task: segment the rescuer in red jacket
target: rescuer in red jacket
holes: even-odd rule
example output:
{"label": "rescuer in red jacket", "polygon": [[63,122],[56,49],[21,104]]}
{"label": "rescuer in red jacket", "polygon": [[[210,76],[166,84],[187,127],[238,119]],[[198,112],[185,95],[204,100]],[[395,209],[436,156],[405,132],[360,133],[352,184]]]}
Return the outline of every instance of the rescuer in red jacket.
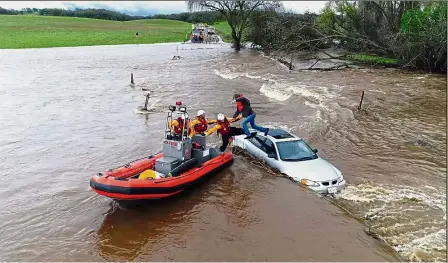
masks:
{"label": "rescuer in red jacket", "polygon": [[235,127],[230,126],[231,123],[236,121],[240,119],[238,118],[228,119],[221,113],[218,114],[217,122],[214,126],[205,133],[206,136],[208,136],[215,132],[215,131],[221,134],[222,142],[222,144],[219,149],[222,153],[223,152],[225,151],[230,141],[231,137],[244,134],[244,133],[243,129]]}

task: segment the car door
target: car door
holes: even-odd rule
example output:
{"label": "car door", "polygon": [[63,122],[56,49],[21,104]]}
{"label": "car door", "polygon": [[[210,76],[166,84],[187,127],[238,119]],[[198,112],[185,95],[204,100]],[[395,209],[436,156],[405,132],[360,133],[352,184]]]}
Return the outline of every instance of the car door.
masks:
{"label": "car door", "polygon": [[261,158],[264,159],[261,150],[264,138],[259,135],[257,135],[253,137],[249,139],[248,138],[246,145],[247,145],[247,149],[249,152],[250,153],[257,158]]}
{"label": "car door", "polygon": [[[260,149],[260,154],[262,157],[262,159],[266,160],[267,164],[273,168],[275,168],[279,169],[278,153],[277,152],[274,144],[270,139],[266,138],[264,138],[263,142]],[[271,158],[267,156],[270,154],[274,154],[275,156],[275,158]]]}

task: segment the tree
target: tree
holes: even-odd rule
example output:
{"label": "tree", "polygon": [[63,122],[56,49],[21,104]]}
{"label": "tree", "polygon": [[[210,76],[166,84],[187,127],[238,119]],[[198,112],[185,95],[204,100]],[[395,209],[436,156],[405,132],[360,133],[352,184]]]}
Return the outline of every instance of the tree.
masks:
{"label": "tree", "polygon": [[298,14],[291,12],[257,12],[250,18],[250,26],[246,38],[255,45],[259,46],[265,51],[275,51],[275,56],[279,56],[278,60],[283,63],[289,65],[291,70],[293,67],[293,60],[296,55],[316,51],[320,49],[328,47],[327,42],[332,36],[324,35],[315,30],[317,15],[312,13]]}
{"label": "tree", "polygon": [[233,46],[236,51],[239,51],[241,48],[242,37],[245,30],[249,23],[249,19],[253,12],[257,10],[263,9],[274,9],[280,7],[280,3],[277,1],[187,1],[188,7],[190,11],[197,10],[195,9],[204,10],[216,11],[222,14],[225,19],[228,23],[231,29],[231,34],[233,41]]}
{"label": "tree", "polygon": [[278,17],[278,13],[274,11],[255,11],[252,15],[249,21],[249,25],[246,31],[245,38],[255,46],[261,46],[265,50],[273,48],[272,43],[272,35],[270,31],[271,27],[269,27],[269,24]]}
{"label": "tree", "polygon": [[20,13],[16,10],[11,9],[7,10],[9,9],[5,9],[1,7],[0,8],[0,15],[16,15]]}
{"label": "tree", "polygon": [[442,1],[436,1],[434,2],[428,2],[424,8],[417,8],[406,11],[401,18],[401,29],[397,39],[397,44],[394,48],[395,52],[400,59],[406,62],[405,66],[408,67],[433,71],[447,72],[447,3]]}
{"label": "tree", "polygon": [[447,21],[447,1],[441,1],[352,1],[343,0],[328,2],[318,18],[318,30],[324,34],[336,36],[333,39],[338,41],[344,49],[349,51],[370,53],[397,58],[406,67],[437,71],[446,71]]}

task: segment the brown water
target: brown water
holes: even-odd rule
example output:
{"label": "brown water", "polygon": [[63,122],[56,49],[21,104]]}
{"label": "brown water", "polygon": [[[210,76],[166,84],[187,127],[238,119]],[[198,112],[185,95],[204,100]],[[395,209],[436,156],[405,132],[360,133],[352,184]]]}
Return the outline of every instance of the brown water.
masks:
{"label": "brown water", "polygon": [[[239,90],[250,98],[260,124],[286,128],[303,137],[319,150],[322,156],[340,168],[349,184],[348,188],[336,196],[336,201],[360,217],[368,216],[374,230],[404,256],[416,260],[446,260],[446,78],[438,76],[406,73],[394,70],[359,70],[331,72],[289,72],[281,65],[257,52],[233,53],[227,45],[186,45],[165,44],[16,50],[0,50],[0,168],[3,172],[3,182],[0,191],[0,259],[15,261],[123,261],[132,260],[247,261],[393,261],[398,259],[393,250],[365,234],[363,224],[331,203],[287,180],[275,177],[249,165],[243,157],[237,157],[233,165],[197,189],[169,202],[158,202],[139,209],[125,209],[91,191],[88,186],[90,175],[161,150],[166,106],[179,98],[188,105],[193,113],[202,107],[210,117],[220,112],[232,115],[231,94]],[[150,103],[154,112],[148,115],[136,114],[134,110],[144,102],[143,87],[153,90]],[[366,90],[364,106],[369,114],[357,113],[356,108],[361,90]],[[136,86],[129,86],[130,73],[134,73]],[[212,146],[220,143],[216,137],[211,136]],[[177,53],[186,59],[170,60]]]}

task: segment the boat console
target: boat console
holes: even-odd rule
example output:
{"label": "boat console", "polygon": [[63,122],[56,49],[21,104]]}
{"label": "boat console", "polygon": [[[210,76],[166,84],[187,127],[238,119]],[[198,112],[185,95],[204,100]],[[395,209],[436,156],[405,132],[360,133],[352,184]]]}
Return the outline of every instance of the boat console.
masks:
{"label": "boat console", "polygon": [[[156,171],[165,175],[166,176],[175,176],[186,170],[190,169],[207,161],[212,158],[210,151],[212,151],[214,157],[219,154],[214,148],[210,149],[206,147],[206,137],[201,135],[196,135],[191,138],[189,136],[189,116],[187,112],[187,107],[179,101],[174,105],[169,106],[169,110],[167,116],[167,121],[165,135],[163,142],[163,157],[157,160],[155,166]],[[182,130],[181,134],[175,134],[170,127],[169,123],[173,120],[173,115],[182,117]]]}

